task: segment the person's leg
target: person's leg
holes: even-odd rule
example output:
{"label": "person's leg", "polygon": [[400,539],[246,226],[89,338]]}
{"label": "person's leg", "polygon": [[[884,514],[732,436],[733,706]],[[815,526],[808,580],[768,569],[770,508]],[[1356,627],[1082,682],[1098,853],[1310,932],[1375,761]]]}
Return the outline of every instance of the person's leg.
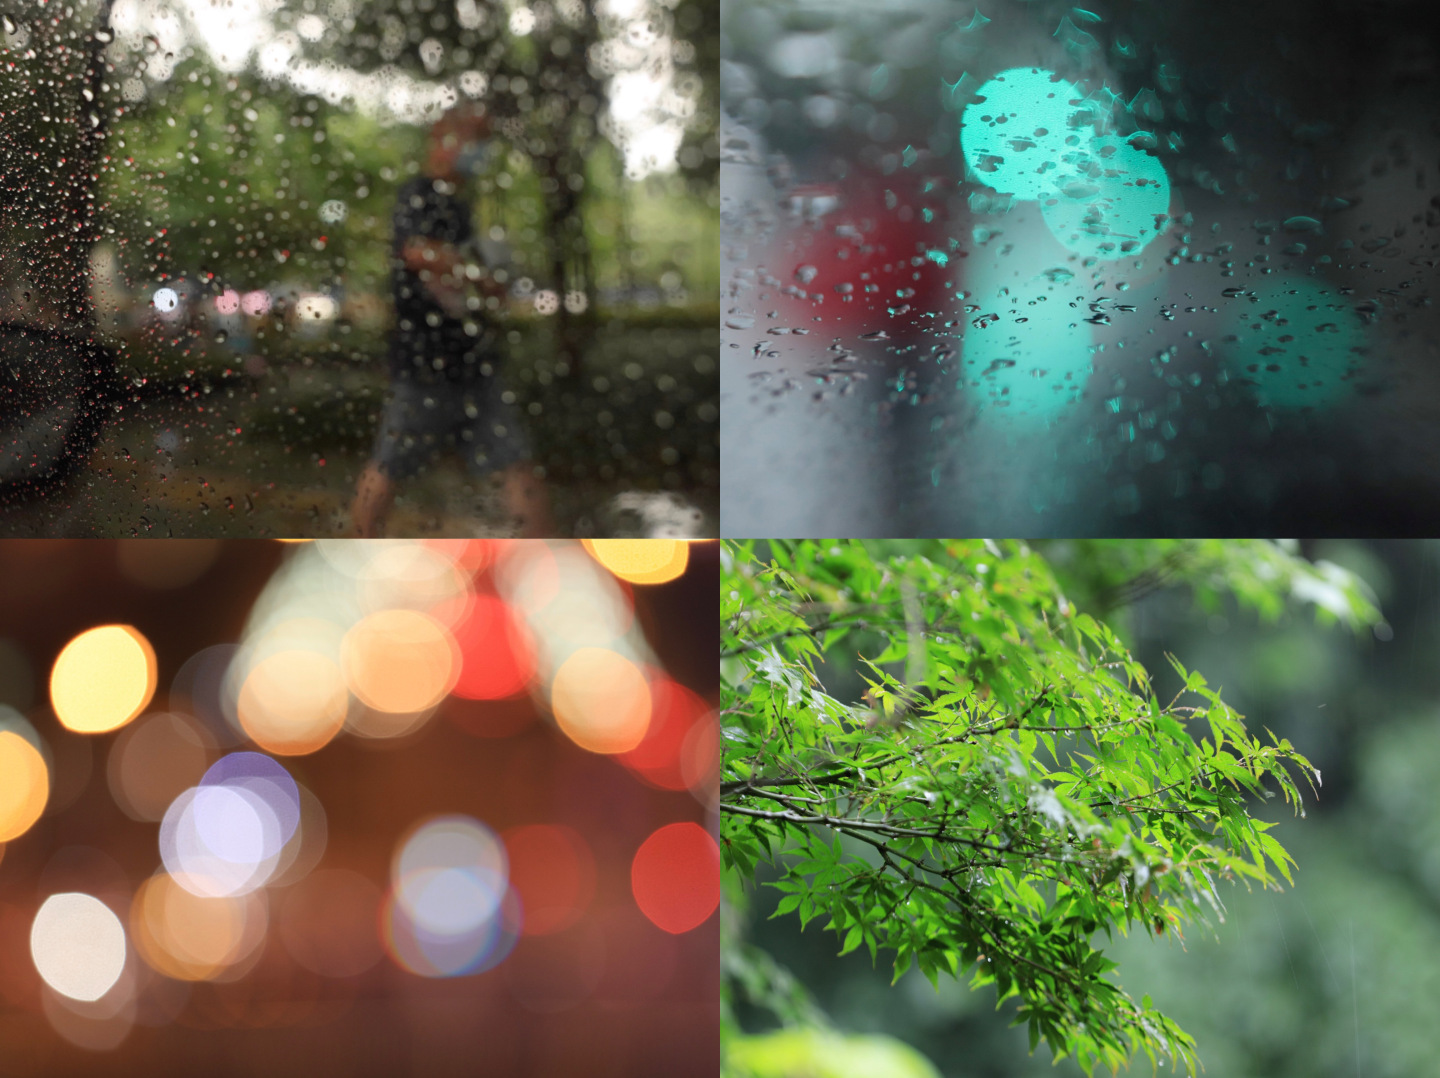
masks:
{"label": "person's leg", "polygon": [[521,538],[550,538],[555,536],[555,525],[551,515],[548,491],[533,462],[526,461],[506,468],[502,473],[504,498],[507,511],[519,521],[519,534]]}
{"label": "person's leg", "polygon": [[518,522],[519,535],[523,538],[553,538],[556,534],[547,487],[524,432],[524,418],[512,399],[507,402],[503,383],[498,377],[490,376],[465,383],[458,397],[466,420],[457,434],[468,466],[475,476],[491,475],[500,478],[503,502],[507,513]]}
{"label": "person's leg", "polygon": [[359,478],[355,495],[350,512],[356,536],[363,538],[379,538],[383,533],[384,521],[395,498],[396,484],[381,469],[376,460],[370,460],[365,466]]}
{"label": "person's leg", "polygon": [[390,393],[383,411],[371,457],[360,474],[351,508],[351,517],[355,535],[364,538],[378,538],[383,534],[385,519],[396,497],[398,482],[414,474],[420,467],[428,453],[433,452],[436,403],[436,395],[425,387],[402,381],[392,382]]}

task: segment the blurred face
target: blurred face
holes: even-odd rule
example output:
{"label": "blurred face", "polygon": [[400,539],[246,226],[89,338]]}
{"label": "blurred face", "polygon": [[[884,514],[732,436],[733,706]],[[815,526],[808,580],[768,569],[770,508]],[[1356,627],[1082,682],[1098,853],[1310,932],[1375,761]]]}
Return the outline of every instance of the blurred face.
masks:
{"label": "blurred face", "polygon": [[429,169],[432,175],[449,179],[458,179],[475,172],[477,163],[483,163],[490,143],[490,124],[482,117],[443,119],[432,129],[429,154]]}

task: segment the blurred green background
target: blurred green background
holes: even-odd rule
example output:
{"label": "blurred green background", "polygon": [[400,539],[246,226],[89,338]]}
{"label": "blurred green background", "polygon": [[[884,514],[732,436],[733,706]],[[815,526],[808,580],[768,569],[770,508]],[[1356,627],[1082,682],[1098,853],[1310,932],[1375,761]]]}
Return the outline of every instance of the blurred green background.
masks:
{"label": "blurred green background", "polygon": [[[1323,771],[1323,788],[1302,819],[1268,805],[1257,814],[1282,821],[1277,836],[1299,862],[1294,888],[1278,894],[1232,886],[1221,892],[1228,914],[1213,936],[1194,924],[1182,941],[1158,942],[1140,935],[1116,941],[1109,953],[1121,965],[1115,976],[1133,996],[1150,995],[1158,1008],[1196,1037],[1205,1073],[1216,1078],[1385,1078],[1433,1073],[1437,1034],[1431,1011],[1440,982],[1440,798],[1440,541],[1302,542],[1304,553],[1354,570],[1374,589],[1388,623],[1372,636],[1318,625],[1300,608],[1267,626],[1228,602],[1213,610],[1200,609],[1185,588],[1161,589],[1107,616],[1152,673],[1158,698],[1168,699],[1179,686],[1165,653],[1204,673],[1255,731],[1263,725],[1291,741]],[[938,992],[913,970],[892,988],[884,954],[877,969],[862,951],[837,959],[838,942],[817,923],[802,934],[794,916],[766,920],[780,896],[761,887],[753,895],[745,931],[805,983],[840,1031],[891,1035],[921,1051],[946,1078],[1081,1074],[1071,1060],[1054,1066],[1044,1046],[1029,1057],[1024,1029],[1008,1027],[1013,1002],[996,1013],[993,988],[973,993],[962,982],[942,978]],[[1063,576],[1083,559],[1083,544],[1037,543]],[[854,701],[864,686],[850,669],[825,669],[828,691]],[[738,1017],[751,1033],[774,1024],[768,1013],[742,1009]],[[894,552],[933,544],[884,541]]]}

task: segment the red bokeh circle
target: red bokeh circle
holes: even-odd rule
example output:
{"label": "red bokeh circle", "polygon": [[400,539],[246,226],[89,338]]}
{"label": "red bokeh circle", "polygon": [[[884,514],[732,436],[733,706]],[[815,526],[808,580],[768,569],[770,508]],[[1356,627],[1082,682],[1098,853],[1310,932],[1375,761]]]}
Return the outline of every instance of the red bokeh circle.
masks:
{"label": "red bokeh circle", "polygon": [[720,862],[718,844],[705,829],[692,821],[661,826],[643,842],[634,856],[631,873],[632,889],[637,905],[650,921],[666,932],[678,934],[692,930],[705,922],[718,908]]}

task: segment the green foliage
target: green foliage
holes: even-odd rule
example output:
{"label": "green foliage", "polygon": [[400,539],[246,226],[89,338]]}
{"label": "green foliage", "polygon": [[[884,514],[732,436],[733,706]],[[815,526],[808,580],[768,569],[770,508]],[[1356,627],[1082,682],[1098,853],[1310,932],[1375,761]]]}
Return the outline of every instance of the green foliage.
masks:
{"label": "green foliage", "polygon": [[[279,277],[317,286],[342,278],[351,290],[388,291],[391,219],[397,187],[417,172],[424,150],[424,129],[376,118],[281,86],[268,85],[253,73],[222,74],[200,57],[182,63],[163,97],[130,109],[111,131],[111,159],[102,176],[103,203],[129,277],[138,287],[174,276],[214,273],[221,283],[244,289],[265,287]],[[719,225],[712,208],[678,179],[656,175],[638,183],[621,180],[618,150],[603,140],[588,148],[574,182],[586,193],[584,225],[598,289],[616,289],[635,284],[655,285],[667,267],[679,271],[697,302],[718,289],[716,270],[703,255],[715,248]],[[549,283],[543,197],[545,182],[532,159],[516,150],[476,185],[475,219],[485,227],[502,226],[517,272]],[[345,220],[326,225],[318,211],[331,198],[345,203]]]}
{"label": "green foliage", "polygon": [[[1224,916],[1217,885],[1230,879],[1271,889],[1291,879],[1292,859],[1248,806],[1276,794],[1300,811],[1300,784],[1319,784],[1319,774],[1285,738],[1254,736],[1204,677],[1170,658],[1184,688],[1168,702],[1155,697],[1149,675],[1102,616],[1161,584],[1189,583],[1202,605],[1228,595],[1272,618],[1291,600],[1313,603],[1320,616],[1357,626],[1378,623],[1379,615],[1359,584],[1337,567],[1309,564],[1288,548],[1268,543],[1147,542],[1055,544],[1041,552],[1022,543],[975,540],[931,544],[925,557],[861,542],[771,542],[769,563],[757,559],[753,543],[726,545],[721,586],[723,758],[722,845],[727,871],[749,878],[763,861],[778,871],[779,914],[793,913],[836,932],[842,951],[893,952],[895,978],[914,965],[931,980],[968,973],[972,987],[995,985],[999,1004],[1014,997],[1033,1050],[1043,1038],[1057,1059],[1071,1055],[1088,1071],[1117,1068],[1137,1052],[1196,1071],[1194,1040],[1144,998],[1136,1002],[1109,977],[1116,966],[1097,945],[1097,933],[1181,934],[1186,923]],[[817,667],[854,661],[870,689],[858,705],[827,694]]]}
{"label": "green foliage", "polygon": [[1294,600],[1312,605],[1321,624],[1342,623],[1352,628],[1380,622],[1370,591],[1357,576],[1327,561],[1310,562],[1298,557],[1294,541],[1179,539],[1135,543],[1094,540],[1051,541],[1036,544],[1066,588],[1068,595],[1083,607],[1097,607],[1103,613],[1128,605],[1159,589],[1178,584],[1188,585],[1199,607],[1210,614],[1219,610],[1228,596],[1266,621],[1275,621]]}
{"label": "green foliage", "polygon": [[748,1001],[778,1017],[783,1025],[829,1028],[828,1018],[798,979],[763,949],[741,940],[740,922],[748,906],[747,896],[738,877],[733,872],[722,875],[722,934],[728,942],[721,950],[721,994],[722,1028],[726,1044],[739,1037],[733,1004],[736,991]]}
{"label": "green foliage", "polygon": [[727,1048],[725,1078],[939,1078],[936,1070],[922,1055],[898,1040],[883,1036],[844,1036],[816,1029],[787,1029],[762,1035],[734,1038]]}

